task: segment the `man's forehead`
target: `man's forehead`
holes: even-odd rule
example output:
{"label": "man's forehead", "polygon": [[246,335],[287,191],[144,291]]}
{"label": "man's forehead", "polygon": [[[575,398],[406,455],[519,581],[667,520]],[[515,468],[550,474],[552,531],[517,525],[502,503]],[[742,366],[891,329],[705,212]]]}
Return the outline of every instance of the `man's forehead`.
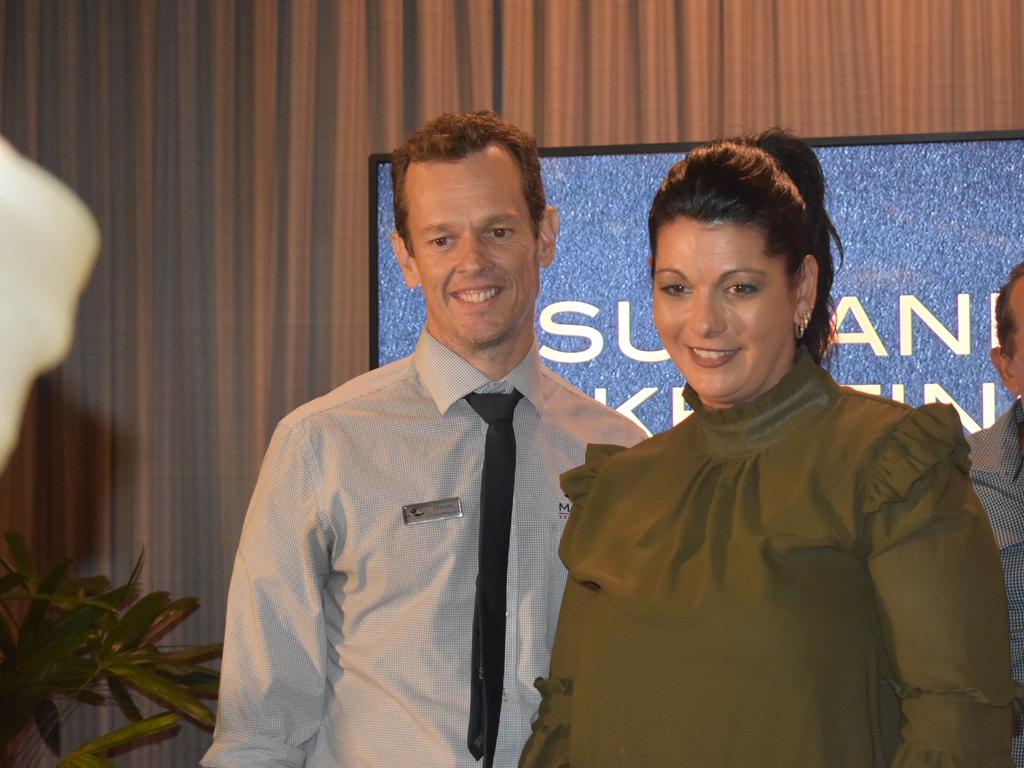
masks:
{"label": "man's forehead", "polygon": [[528,208],[520,169],[508,152],[500,148],[492,154],[489,148],[458,160],[431,161],[411,163],[408,169],[405,184],[405,197],[410,213],[425,206],[432,208],[448,208],[462,204],[478,203],[482,200],[492,201],[499,208],[513,212],[527,212]]}
{"label": "man's forehead", "polygon": [[415,160],[410,163],[407,170],[407,176],[438,170],[452,169],[460,167],[467,167],[478,164],[482,161],[489,161],[503,164],[502,158],[515,167],[519,171],[517,160],[507,148],[498,143],[491,143],[479,149],[458,157],[441,157],[422,160]]}

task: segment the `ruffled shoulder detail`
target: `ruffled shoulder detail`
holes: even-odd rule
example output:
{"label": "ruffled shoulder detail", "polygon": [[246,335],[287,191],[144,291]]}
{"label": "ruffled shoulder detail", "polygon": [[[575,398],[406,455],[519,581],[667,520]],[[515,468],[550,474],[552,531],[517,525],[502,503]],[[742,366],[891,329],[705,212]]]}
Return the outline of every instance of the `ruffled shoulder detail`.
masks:
{"label": "ruffled shoulder detail", "polygon": [[959,416],[951,406],[940,404],[931,404],[909,411],[890,431],[881,443],[874,466],[875,471],[869,486],[866,507],[867,512],[875,511],[883,504],[907,499],[916,481],[940,463],[950,462],[966,475],[969,471],[969,449],[963,434],[963,429]]}
{"label": "ruffled shoulder detail", "polygon": [[623,446],[604,444],[589,444],[586,449],[585,464],[563,473],[560,477],[562,490],[574,505],[584,505],[590,489],[600,470],[607,460],[613,456],[626,450]]}

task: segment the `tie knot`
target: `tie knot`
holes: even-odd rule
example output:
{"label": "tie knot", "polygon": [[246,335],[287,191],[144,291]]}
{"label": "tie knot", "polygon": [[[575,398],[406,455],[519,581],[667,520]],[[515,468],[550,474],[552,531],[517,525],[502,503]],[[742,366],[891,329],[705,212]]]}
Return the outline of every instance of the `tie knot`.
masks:
{"label": "tie knot", "polygon": [[484,394],[476,393],[467,394],[465,398],[477,414],[489,425],[500,420],[512,420],[514,410],[522,395],[518,390],[514,390],[510,393],[488,393]]}

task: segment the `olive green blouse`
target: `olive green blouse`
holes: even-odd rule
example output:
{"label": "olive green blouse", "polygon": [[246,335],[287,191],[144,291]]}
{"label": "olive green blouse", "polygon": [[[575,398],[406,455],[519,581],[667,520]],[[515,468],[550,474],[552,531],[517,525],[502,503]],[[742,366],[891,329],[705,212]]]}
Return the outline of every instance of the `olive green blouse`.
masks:
{"label": "olive green blouse", "polygon": [[696,413],[675,428],[629,449],[591,445],[585,465],[562,476],[563,488],[575,504],[559,550],[569,572],[548,679],[536,683],[544,698],[520,767],[635,768],[639,766],[865,768],[873,766],[1010,768],[1010,735],[1016,686],[1010,678],[1006,598],[992,532],[969,483],[967,449],[957,415],[949,406],[931,405],[916,409],[839,387],[805,355],[779,383],[755,401],[726,410],[706,411],[690,389],[685,396]]}

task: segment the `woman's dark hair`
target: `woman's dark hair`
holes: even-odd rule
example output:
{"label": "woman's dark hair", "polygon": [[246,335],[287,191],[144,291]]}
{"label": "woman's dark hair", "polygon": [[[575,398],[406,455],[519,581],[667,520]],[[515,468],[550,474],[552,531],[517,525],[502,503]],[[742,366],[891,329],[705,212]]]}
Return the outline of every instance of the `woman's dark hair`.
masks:
{"label": "woman's dark hair", "polygon": [[831,291],[835,270],[831,244],[834,240],[840,265],[842,261],[842,244],[824,205],[826,184],[821,167],[810,145],[785,130],[771,129],[761,134],[717,140],[695,148],[671,168],[654,198],[648,218],[652,276],[655,269],[658,232],[666,225],[681,217],[708,224],[741,224],[756,227],[764,236],[768,254],[785,260],[787,274],[795,279],[806,255],[811,254],[818,264],[817,297],[806,332],[797,344],[803,345],[818,364],[827,357],[835,337]]}

